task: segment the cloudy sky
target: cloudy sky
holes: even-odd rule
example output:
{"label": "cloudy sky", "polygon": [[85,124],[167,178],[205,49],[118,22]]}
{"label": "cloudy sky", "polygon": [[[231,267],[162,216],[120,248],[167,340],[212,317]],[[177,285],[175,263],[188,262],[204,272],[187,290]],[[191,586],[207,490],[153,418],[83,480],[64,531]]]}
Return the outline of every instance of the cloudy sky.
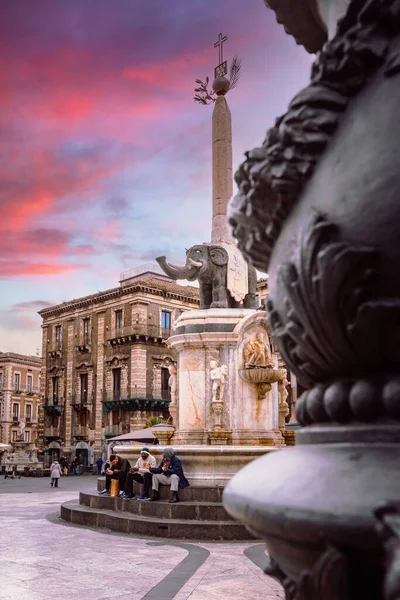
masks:
{"label": "cloudy sky", "polygon": [[211,108],[193,103],[194,79],[211,76],[219,56],[213,46],[221,30],[229,38],[224,47],[224,59],[238,53],[244,62],[239,86],[228,95],[233,121],[234,169],[242,160],[243,152],[261,143],[267,129],[286,108],[292,96],[308,81],[312,58],[286,34],[260,0],[73,0],[13,0],[0,5],[0,350],[35,354],[41,347],[40,308],[118,285],[120,272],[153,260],[162,253],[175,262],[183,261],[185,247],[209,240],[211,219]]}

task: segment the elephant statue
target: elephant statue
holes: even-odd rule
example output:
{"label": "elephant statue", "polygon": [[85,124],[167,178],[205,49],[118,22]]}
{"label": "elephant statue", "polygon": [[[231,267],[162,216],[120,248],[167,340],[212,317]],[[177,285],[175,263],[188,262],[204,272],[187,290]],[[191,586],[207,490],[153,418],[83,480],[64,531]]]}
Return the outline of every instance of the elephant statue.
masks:
{"label": "elephant statue", "polygon": [[[199,281],[200,293],[200,309],[217,308],[241,308],[255,308],[255,297],[257,278],[255,267],[247,266],[248,275],[242,302],[236,299],[229,288],[228,271],[230,256],[227,250],[221,246],[200,244],[191,247],[186,252],[186,264],[182,266],[176,266],[168,263],[165,256],[159,256],[156,260],[164,272],[170,277],[175,280]],[[238,252],[235,246],[233,252]]]}

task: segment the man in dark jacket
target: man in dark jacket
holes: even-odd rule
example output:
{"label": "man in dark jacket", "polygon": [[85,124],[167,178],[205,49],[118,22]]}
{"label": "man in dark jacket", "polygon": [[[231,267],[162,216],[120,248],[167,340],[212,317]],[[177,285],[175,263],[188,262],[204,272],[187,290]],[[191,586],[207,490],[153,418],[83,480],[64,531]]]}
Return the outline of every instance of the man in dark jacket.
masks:
{"label": "man in dark jacket", "polygon": [[159,497],[159,485],[170,485],[172,496],[169,502],[174,503],[179,502],[178,489],[189,486],[189,483],[185,477],[180,459],[175,456],[173,447],[166,447],[163,454],[163,458],[159,466],[151,469],[153,474],[152,483],[153,494],[151,500],[156,501]]}
{"label": "man in dark jacket", "polygon": [[106,471],[106,480],[105,489],[99,494],[104,495],[110,495],[111,479],[119,479],[120,490],[119,496],[123,496],[123,491],[125,486],[127,474],[129,471],[131,466],[128,460],[114,454],[113,453],[110,457],[111,468]]}

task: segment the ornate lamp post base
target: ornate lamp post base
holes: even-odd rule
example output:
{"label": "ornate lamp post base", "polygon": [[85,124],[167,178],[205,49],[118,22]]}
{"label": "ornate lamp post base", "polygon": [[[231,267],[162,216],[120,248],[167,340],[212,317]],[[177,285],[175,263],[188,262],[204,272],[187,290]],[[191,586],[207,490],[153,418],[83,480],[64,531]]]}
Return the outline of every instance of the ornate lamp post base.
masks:
{"label": "ornate lamp post base", "polygon": [[[398,473],[400,454],[400,192],[398,145],[400,137],[400,0],[353,0],[337,27],[337,34],[325,44],[313,66],[310,85],[295,96],[286,114],[279,118],[261,147],[250,152],[236,176],[239,192],[230,205],[230,221],[244,255],[270,276],[269,323],[283,360],[307,390],[297,403],[296,418],[305,429],[297,432],[297,446],[263,457],[241,470],[225,489],[225,505],[230,514],[247,523],[251,530],[266,540],[272,562],[268,571],[282,581],[288,600],[399,599],[400,595],[400,480]],[[279,20],[285,23],[286,0],[267,0],[277,11]]]}

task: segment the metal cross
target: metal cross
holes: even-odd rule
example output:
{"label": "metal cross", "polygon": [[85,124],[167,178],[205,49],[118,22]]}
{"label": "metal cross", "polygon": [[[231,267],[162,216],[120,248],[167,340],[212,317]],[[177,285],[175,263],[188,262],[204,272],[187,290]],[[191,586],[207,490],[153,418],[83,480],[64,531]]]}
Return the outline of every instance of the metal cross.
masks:
{"label": "metal cross", "polygon": [[219,37],[217,42],[214,44],[214,48],[219,47],[219,64],[220,66],[223,62],[223,43],[228,40],[227,36],[222,37],[222,33],[219,33]]}

